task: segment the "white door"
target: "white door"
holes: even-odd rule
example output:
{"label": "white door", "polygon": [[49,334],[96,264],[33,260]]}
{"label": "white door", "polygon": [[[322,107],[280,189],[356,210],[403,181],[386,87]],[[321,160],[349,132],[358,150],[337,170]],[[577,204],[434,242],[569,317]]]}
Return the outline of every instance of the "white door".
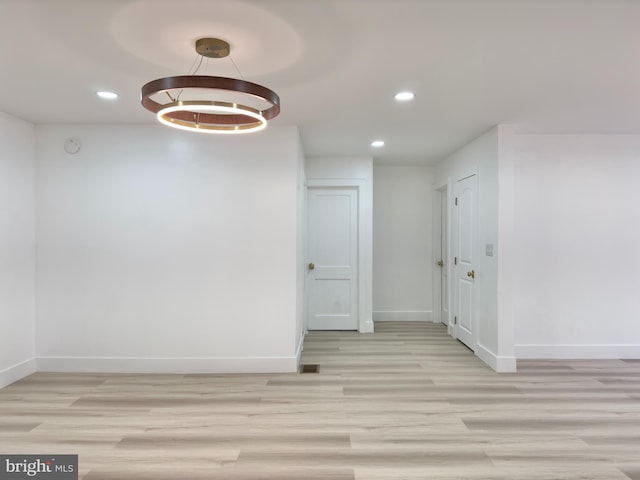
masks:
{"label": "white door", "polygon": [[440,233],[440,258],[439,263],[441,274],[440,280],[441,284],[440,294],[441,294],[440,304],[441,308],[441,322],[447,326],[449,323],[449,266],[447,265],[448,253],[448,196],[447,190],[440,191],[441,199],[441,209],[440,216],[441,220]]}
{"label": "white door", "polygon": [[309,188],[308,193],[308,315],[308,330],[358,330],[358,198],[356,189],[321,188]]}
{"label": "white door", "polygon": [[455,315],[456,337],[474,351],[476,337],[474,316],[475,306],[474,284],[477,276],[475,269],[476,256],[475,247],[477,240],[477,175],[472,175],[457,181],[456,186],[455,214],[456,222],[456,227],[454,259],[456,310]]}

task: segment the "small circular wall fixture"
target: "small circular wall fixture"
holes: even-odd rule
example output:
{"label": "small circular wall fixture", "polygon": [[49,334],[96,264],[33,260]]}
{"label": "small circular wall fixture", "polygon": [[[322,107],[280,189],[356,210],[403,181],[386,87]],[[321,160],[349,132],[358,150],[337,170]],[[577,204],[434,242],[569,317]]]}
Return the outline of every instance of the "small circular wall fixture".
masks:
{"label": "small circular wall fixture", "polygon": [[75,154],[79,152],[81,147],[81,145],[80,141],[76,138],[68,138],[64,143],[64,150],[69,154]]}

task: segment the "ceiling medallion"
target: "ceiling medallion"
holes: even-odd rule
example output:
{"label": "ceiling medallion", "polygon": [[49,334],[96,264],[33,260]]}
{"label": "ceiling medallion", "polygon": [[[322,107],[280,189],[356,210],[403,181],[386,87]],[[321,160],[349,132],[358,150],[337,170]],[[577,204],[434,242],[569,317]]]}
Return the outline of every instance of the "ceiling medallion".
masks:
{"label": "ceiling medallion", "polygon": [[[280,100],[278,95],[271,90],[258,84],[238,79],[201,75],[195,75],[197,68],[193,75],[178,76],[161,78],[143,85],[141,93],[141,103],[148,110],[156,114],[159,121],[166,125],[183,130],[221,134],[235,134],[256,132],[265,128],[268,120],[276,117],[280,111]],[[200,65],[203,57],[212,58],[223,58],[229,56],[230,50],[229,44],[223,40],[212,38],[203,38],[196,41],[196,52],[201,55]],[[180,100],[180,95],[190,90],[202,94],[207,99],[198,99]],[[164,93],[169,98],[169,102],[162,104],[156,96]],[[253,104],[247,105],[245,100],[252,100]],[[229,95],[234,96],[233,100],[229,100]],[[179,92],[172,95],[172,91]]]}

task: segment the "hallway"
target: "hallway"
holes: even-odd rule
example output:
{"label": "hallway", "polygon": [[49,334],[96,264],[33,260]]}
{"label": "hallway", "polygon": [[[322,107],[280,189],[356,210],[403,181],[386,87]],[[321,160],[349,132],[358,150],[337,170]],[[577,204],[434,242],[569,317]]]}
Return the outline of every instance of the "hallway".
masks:
{"label": "hallway", "polygon": [[80,457],[80,477],[89,480],[165,480],[264,479],[383,480],[415,479],[532,480],[640,479],[640,361],[521,361],[518,374],[496,374],[462,345],[448,336],[442,324],[393,322],[376,324],[376,334],[312,332],[306,338],[302,364],[319,364],[320,374],[206,375],[35,374],[0,391],[0,454],[77,453]]}

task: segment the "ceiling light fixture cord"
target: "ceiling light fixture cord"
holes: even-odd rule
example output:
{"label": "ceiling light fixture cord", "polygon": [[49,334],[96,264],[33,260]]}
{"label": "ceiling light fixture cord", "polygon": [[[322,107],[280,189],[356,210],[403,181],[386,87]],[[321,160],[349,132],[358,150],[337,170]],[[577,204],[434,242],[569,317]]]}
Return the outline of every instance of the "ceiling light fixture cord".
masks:
{"label": "ceiling light fixture cord", "polygon": [[[189,73],[187,74],[193,76],[197,73],[201,66],[204,57],[200,55],[196,55],[196,57],[193,63],[189,69],[188,72],[192,72],[191,71],[198,60],[199,60],[199,62],[193,73]],[[179,101],[180,97],[184,90],[182,89],[173,100],[174,102]]]}
{"label": "ceiling light fixture cord", "polygon": [[199,59],[200,61],[202,57],[197,52],[193,62],[188,70],[188,75],[192,75],[194,74],[190,73],[194,68],[198,62]]}
{"label": "ceiling light fixture cord", "polygon": [[230,53],[228,57],[236,69],[236,70],[241,78],[242,80],[246,80],[240,71],[232,57]]}
{"label": "ceiling light fixture cord", "polygon": [[199,70],[202,64],[203,58],[205,57],[201,56],[200,57],[199,62],[196,69],[195,70],[191,75],[196,75],[196,74]]}

